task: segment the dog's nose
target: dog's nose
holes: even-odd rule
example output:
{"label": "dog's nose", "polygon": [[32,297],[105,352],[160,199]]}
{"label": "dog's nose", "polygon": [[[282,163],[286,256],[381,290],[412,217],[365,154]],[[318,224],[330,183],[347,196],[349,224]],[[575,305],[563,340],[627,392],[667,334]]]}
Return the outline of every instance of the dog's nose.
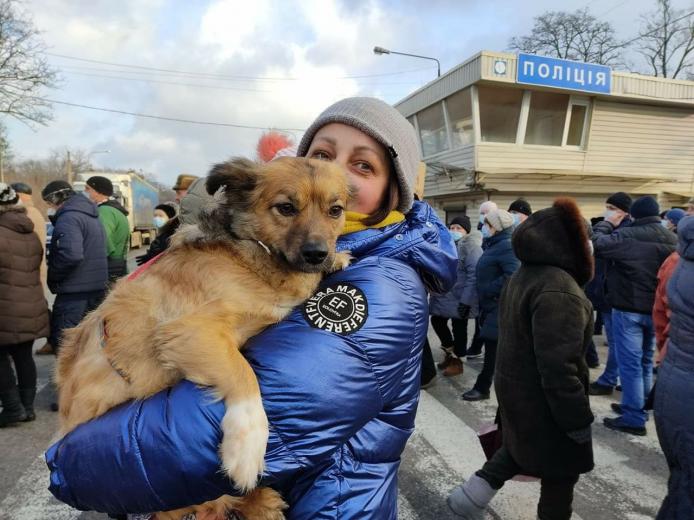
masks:
{"label": "dog's nose", "polygon": [[316,242],[308,242],[302,246],[301,253],[305,261],[314,265],[318,265],[324,261],[328,254],[327,244]]}

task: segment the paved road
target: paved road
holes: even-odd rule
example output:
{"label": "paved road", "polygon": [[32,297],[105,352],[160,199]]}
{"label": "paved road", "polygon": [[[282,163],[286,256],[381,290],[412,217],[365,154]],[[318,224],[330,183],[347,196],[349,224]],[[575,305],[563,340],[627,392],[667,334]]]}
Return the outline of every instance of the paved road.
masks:
{"label": "paved road", "polygon": [[[459,397],[462,392],[470,388],[481,367],[481,358],[467,363],[464,375],[450,379],[440,379],[436,385],[421,394],[416,431],[406,449],[400,473],[400,520],[443,520],[456,518],[446,509],[445,498],[449,490],[480,467],[484,459],[475,434],[481,424],[494,420],[495,400],[479,403],[464,403]],[[654,518],[666,491],[667,469],[660,450],[652,421],[648,425],[648,437],[632,437],[607,430],[601,424],[602,417],[609,415],[610,397],[592,398],[592,406],[597,418],[594,433],[596,468],[590,475],[581,478],[576,491],[574,519],[591,520],[644,520]],[[38,355],[39,384],[37,421],[0,431],[0,520],[106,520],[106,515],[79,512],[57,502],[47,491],[47,471],[42,458],[43,452],[50,442],[56,427],[56,415],[47,410],[53,396],[49,380],[54,361],[52,357]],[[535,509],[539,493],[539,483],[510,482],[495,498],[488,519],[535,520]],[[601,358],[606,358],[606,348],[599,348]],[[431,342],[434,347],[438,342],[432,334]],[[599,371],[593,370],[593,378],[597,377]]]}

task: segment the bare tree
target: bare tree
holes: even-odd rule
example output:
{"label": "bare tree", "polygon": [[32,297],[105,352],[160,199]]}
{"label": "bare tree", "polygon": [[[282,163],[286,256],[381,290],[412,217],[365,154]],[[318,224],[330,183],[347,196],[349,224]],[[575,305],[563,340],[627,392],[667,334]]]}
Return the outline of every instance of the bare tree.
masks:
{"label": "bare tree", "polygon": [[642,22],[641,35],[637,42],[638,52],[644,56],[653,75],[668,78],[676,78],[680,75],[690,77],[694,74],[694,14],[685,17],[685,11],[672,9],[671,0],[657,0],[657,9],[641,17]]}
{"label": "bare tree", "polygon": [[19,10],[17,0],[0,0],[0,113],[5,113],[26,123],[36,123],[45,124],[51,117],[51,106],[39,97],[42,88],[55,86],[57,79],[57,73],[47,62],[43,53],[45,47],[36,28],[27,14]]}
{"label": "bare tree", "polygon": [[530,35],[510,38],[509,46],[510,50],[543,55],[557,58],[574,60],[609,65],[623,64],[622,54],[625,47],[624,43],[617,39],[615,30],[609,22],[602,22],[589,13],[589,9],[585,8],[574,12],[549,11],[535,18],[535,22]]}

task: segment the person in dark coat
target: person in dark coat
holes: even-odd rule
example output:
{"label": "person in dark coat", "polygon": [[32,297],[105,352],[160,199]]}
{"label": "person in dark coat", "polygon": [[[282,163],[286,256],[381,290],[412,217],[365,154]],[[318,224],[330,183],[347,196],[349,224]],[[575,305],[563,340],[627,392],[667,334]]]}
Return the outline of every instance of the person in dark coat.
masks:
{"label": "person in dark coat", "polygon": [[[443,375],[448,377],[463,374],[463,367],[462,358],[466,355],[468,319],[476,317],[477,313],[475,279],[476,262],[481,254],[481,237],[478,231],[471,235],[471,222],[468,216],[457,216],[449,224],[449,230],[456,244],[458,255],[458,264],[456,285],[445,294],[431,294],[430,299],[430,308],[431,324],[441,343],[441,347],[445,353],[445,358],[437,367],[443,371]],[[449,319],[451,323],[452,333],[448,326]],[[473,247],[476,242],[478,247]]]}
{"label": "person in dark coat", "polygon": [[103,227],[98,218],[97,206],[91,200],[74,192],[68,183],[63,181],[52,181],[42,191],[42,198],[55,213],[53,217],[54,228],[48,261],[48,287],[56,296],[52,309],[50,342],[58,351],[62,334],[65,329],[77,326],[85,314],[94,308],[102,301],[108,278],[106,241]]}
{"label": "person in dark coat", "polygon": [[648,415],[643,406],[651,389],[653,378],[653,358],[655,346],[654,329],[652,315],[657,284],[657,274],[664,260],[675,250],[677,242],[676,235],[663,227],[660,223],[658,202],[652,197],[645,195],[632,203],[631,212],[634,222],[628,227],[616,229],[622,222],[614,214],[595,226],[593,242],[596,257],[608,260],[607,287],[607,297],[612,308],[613,334],[622,389],[621,405],[612,407],[619,417],[603,419],[605,426],[611,429],[636,435],[646,435],[645,423]]}
{"label": "person in dark coat", "polygon": [[495,364],[498,333],[498,310],[499,298],[504,285],[520,264],[513,251],[511,241],[514,225],[514,220],[510,213],[503,210],[496,210],[485,215],[482,231],[486,247],[477,264],[476,275],[481,327],[480,336],[485,342],[484,364],[473,388],[462,395],[463,399],[467,401],[475,401],[489,399]]}
{"label": "person in dark coat", "polygon": [[519,473],[541,478],[541,491],[537,516],[543,520],[568,520],[572,514],[573,489],[581,474],[591,471],[594,466],[591,427],[594,418],[590,408],[588,392],[588,368],[583,357],[593,334],[593,309],[583,290],[593,273],[593,262],[587,227],[573,199],[558,199],[552,207],[535,213],[515,230],[512,247],[522,266],[512,277],[501,294],[499,317],[500,327],[495,387],[498,400],[503,445],[481,469],[450,495],[448,502],[454,512],[468,519],[483,519],[485,507],[505,482]]}
{"label": "person in dark coat", "polygon": [[32,346],[35,339],[49,336],[48,308],[40,276],[40,268],[44,255],[40,239],[33,231],[34,225],[27,215],[26,208],[18,205],[19,195],[8,185],[0,182],[0,400],[3,408],[0,417],[0,428],[22,421],[31,421],[35,419],[33,405],[36,392],[37,375],[32,353]]}
{"label": "person in dark coat", "polygon": [[668,483],[668,493],[657,516],[657,520],[674,520],[690,518],[694,509],[694,416],[691,411],[694,397],[694,215],[682,219],[678,225],[679,247],[680,260],[667,286],[667,298],[671,313],[667,352],[658,372],[658,382],[655,392],[655,422],[659,440],[670,469],[670,477]]}

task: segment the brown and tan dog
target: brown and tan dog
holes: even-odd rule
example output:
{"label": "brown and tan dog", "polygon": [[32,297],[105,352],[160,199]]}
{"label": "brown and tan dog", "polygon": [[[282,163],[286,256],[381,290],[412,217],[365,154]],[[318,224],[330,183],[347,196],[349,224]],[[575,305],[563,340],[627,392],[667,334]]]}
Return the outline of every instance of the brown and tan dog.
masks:
{"label": "brown and tan dog", "polygon": [[[336,240],[344,225],[344,209],[349,196],[348,182],[342,169],[332,163],[309,159],[284,158],[263,165],[239,158],[214,166],[207,180],[207,190],[218,200],[214,209],[202,213],[198,226],[186,226],[173,237],[171,247],[138,277],[118,282],[103,303],[75,328],[66,332],[59,354],[56,377],[59,390],[60,429],[62,434],[128,400],[146,398],[184,378],[209,387],[226,403],[220,455],[225,471],[242,492],[253,490],[262,469],[268,434],[268,425],[255,375],[240,351],[247,339],[280,320],[313,293],[324,273],[340,269],[349,264],[349,254],[335,252]],[[273,491],[261,488],[241,499],[227,497],[196,509],[201,513],[234,506],[249,518],[282,518],[283,501]],[[173,517],[194,509],[190,508],[165,517]]]}

